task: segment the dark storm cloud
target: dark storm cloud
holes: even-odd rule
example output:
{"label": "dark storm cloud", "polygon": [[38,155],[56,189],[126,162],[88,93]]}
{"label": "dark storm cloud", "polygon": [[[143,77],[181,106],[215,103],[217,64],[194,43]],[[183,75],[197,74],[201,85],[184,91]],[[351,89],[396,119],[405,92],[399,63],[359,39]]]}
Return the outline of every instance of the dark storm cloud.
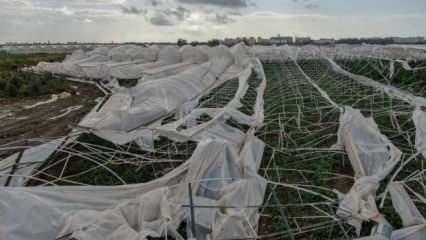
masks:
{"label": "dark storm cloud", "polygon": [[145,17],[149,23],[153,25],[162,26],[169,26],[176,25],[184,21],[191,13],[191,11],[181,6],[179,6],[175,9],[165,9],[153,11],[149,13],[146,11],[142,12],[141,14],[145,15]]}
{"label": "dark storm cloud", "polygon": [[191,12],[190,10],[184,7],[180,6],[175,9],[167,9],[163,11],[164,14],[173,16],[177,18],[177,19],[181,21],[185,19],[185,16],[189,15]]}
{"label": "dark storm cloud", "polygon": [[122,4],[121,10],[123,14],[130,15],[143,15],[149,24],[160,26],[166,26],[186,24],[187,25],[199,25],[205,23],[220,25],[227,24],[236,21],[232,16],[237,17],[242,15],[242,11],[249,9],[253,5],[253,0],[147,0],[141,1],[133,0],[129,0]]}
{"label": "dark storm cloud", "polygon": [[317,2],[319,1],[315,0],[291,0],[295,3],[302,5],[304,8],[309,9],[313,9],[318,8],[318,4]]}
{"label": "dark storm cloud", "polygon": [[235,21],[235,19],[228,17],[230,16],[226,13],[217,13],[214,18],[210,19],[209,20],[214,23],[219,24],[226,24],[231,23]]}
{"label": "dark storm cloud", "polygon": [[161,13],[157,13],[153,16],[148,18],[148,20],[152,25],[163,26],[171,26],[175,25],[167,16]]}
{"label": "dark storm cloud", "polygon": [[151,2],[152,6],[155,6],[153,7],[160,5],[161,3],[157,0],[152,0]]}
{"label": "dark storm cloud", "polygon": [[122,13],[124,14],[137,15],[141,15],[146,13],[146,11],[142,9],[139,9],[133,6],[127,6],[129,7],[123,6],[121,6]]}

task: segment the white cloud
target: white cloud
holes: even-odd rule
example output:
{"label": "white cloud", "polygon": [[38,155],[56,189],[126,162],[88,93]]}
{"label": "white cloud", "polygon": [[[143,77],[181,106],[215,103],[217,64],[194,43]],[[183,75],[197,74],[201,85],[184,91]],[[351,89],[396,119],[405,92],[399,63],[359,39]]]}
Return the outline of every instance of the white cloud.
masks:
{"label": "white cloud", "polygon": [[61,11],[64,15],[69,16],[74,16],[75,14],[76,13],[67,7],[65,5],[61,10],[60,8],[60,13]]}

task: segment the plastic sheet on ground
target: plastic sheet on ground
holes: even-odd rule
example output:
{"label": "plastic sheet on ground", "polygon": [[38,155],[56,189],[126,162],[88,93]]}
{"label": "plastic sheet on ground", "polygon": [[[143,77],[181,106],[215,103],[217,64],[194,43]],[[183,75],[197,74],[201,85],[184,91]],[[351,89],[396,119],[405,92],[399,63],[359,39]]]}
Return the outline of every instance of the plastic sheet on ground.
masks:
{"label": "plastic sheet on ground", "polygon": [[425,108],[423,107],[417,107],[414,112],[413,115],[413,121],[416,127],[416,136],[415,143],[417,151],[422,153],[425,158],[426,158],[426,115]]}
{"label": "plastic sheet on ground", "polygon": [[421,214],[408,194],[404,188],[403,183],[397,182],[391,183],[389,188],[392,200],[392,203],[394,208],[402,220],[403,228],[393,231],[390,238],[383,236],[379,235],[375,235],[363,238],[359,238],[358,240],[421,240],[425,239],[426,233],[426,220]]}
{"label": "plastic sheet on ground", "polygon": [[[29,180],[27,176],[31,176],[33,171],[47,160],[50,155],[57,150],[64,140],[64,137],[56,140],[25,150],[21,153],[16,153],[0,161],[0,186],[5,186],[7,182],[9,187],[14,187],[23,186],[26,181]],[[10,167],[17,164],[19,160],[19,165],[12,174]],[[14,168],[12,167],[12,171]]]}
{"label": "plastic sheet on ground", "polygon": [[[23,239],[44,240],[68,235],[80,240],[98,240],[107,238],[111,240],[128,239],[144,239],[148,236],[159,237],[166,234],[173,235],[182,221],[189,218],[187,208],[183,205],[188,205],[188,188],[187,183],[192,182],[194,199],[208,199],[208,203],[215,203],[219,205],[234,206],[262,204],[266,182],[259,177],[256,172],[261,160],[264,144],[259,140],[252,136],[245,141],[241,151],[222,140],[206,140],[201,142],[190,159],[185,163],[162,178],[145,184],[111,187],[47,187],[25,188],[8,188],[0,193],[0,207],[2,214],[0,221],[0,236],[4,239],[25,240]],[[207,215],[198,212],[197,228],[213,229],[211,239],[228,238],[238,236],[251,237],[256,236],[251,227],[256,228],[258,217],[257,210],[237,209],[222,211],[218,208]],[[194,205],[206,203],[204,200],[195,200]],[[13,207],[18,201],[23,207],[17,209]],[[197,239],[208,239],[203,235],[198,235]],[[21,229],[23,223],[26,227]],[[234,221],[240,219],[246,221]]]}

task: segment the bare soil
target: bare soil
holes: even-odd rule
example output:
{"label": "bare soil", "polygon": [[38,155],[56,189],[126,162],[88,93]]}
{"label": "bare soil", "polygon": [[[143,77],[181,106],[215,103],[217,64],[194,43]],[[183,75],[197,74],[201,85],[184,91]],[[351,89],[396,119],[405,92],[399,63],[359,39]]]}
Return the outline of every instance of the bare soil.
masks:
{"label": "bare soil", "polygon": [[[63,136],[70,132],[75,125],[96,105],[96,99],[102,95],[100,91],[93,86],[82,84],[72,84],[72,88],[68,91],[72,96],[60,99],[54,102],[38,106],[27,110],[25,106],[33,105],[38,102],[45,101],[51,98],[51,95],[48,95],[36,97],[7,99],[0,99],[0,113],[8,112],[8,116],[0,118],[0,145],[16,141],[34,138],[47,138]],[[49,119],[64,113],[68,107],[78,106],[82,106],[79,110],[73,111],[62,117],[55,119]]]}

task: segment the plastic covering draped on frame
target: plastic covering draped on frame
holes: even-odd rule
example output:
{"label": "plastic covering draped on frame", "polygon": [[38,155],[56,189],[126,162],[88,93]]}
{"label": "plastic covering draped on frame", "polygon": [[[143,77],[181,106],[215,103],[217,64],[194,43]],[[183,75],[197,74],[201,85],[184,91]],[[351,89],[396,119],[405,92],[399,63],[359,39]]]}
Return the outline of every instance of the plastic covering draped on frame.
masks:
{"label": "plastic covering draped on frame", "polygon": [[[211,54],[211,60],[206,63],[194,66],[183,72],[174,76],[153,81],[142,82],[129,90],[114,93],[100,111],[93,111],[80,123],[81,127],[93,129],[97,135],[118,144],[124,144],[141,137],[149,146],[154,134],[153,131],[178,141],[194,140],[199,141],[206,134],[213,136],[219,134],[220,138],[243,139],[237,129],[231,131],[224,123],[227,117],[232,117],[239,122],[252,126],[260,126],[259,123],[263,121],[263,92],[266,80],[262,74],[261,62],[251,61],[247,49],[241,46],[237,46],[231,49],[232,54],[226,49],[218,46],[219,53]],[[198,98],[206,94],[213,88],[233,78],[239,79],[239,87],[234,98],[221,110],[205,109],[193,109],[198,102]],[[252,73],[252,69],[260,73],[262,84],[258,90],[254,118],[245,115],[235,110],[241,107],[240,99],[246,94],[248,86],[248,80]],[[200,126],[191,126],[187,124],[189,119],[195,119],[204,113],[211,115],[212,120]],[[161,119],[172,112],[181,120],[161,127]],[[189,128],[178,132],[177,128],[183,124]],[[248,61],[238,60],[239,64],[234,63],[234,59],[248,59]],[[132,125],[131,121],[135,121],[136,125]],[[191,111],[193,113],[184,118]],[[134,115],[138,113],[142,116]]]}
{"label": "plastic covering draped on frame", "polygon": [[417,150],[422,153],[425,158],[426,156],[426,116],[425,107],[417,107],[413,114],[413,122],[415,123],[416,129],[416,139],[415,141]]}
{"label": "plastic covering draped on frame", "polygon": [[358,232],[361,230],[362,221],[372,220],[381,223],[386,223],[386,221],[379,212],[376,205],[375,195],[380,183],[392,170],[399,161],[402,153],[383,135],[380,132],[373,119],[364,117],[359,110],[355,110],[347,106],[344,113],[340,118],[340,125],[338,133],[338,141],[337,146],[344,148],[355,172],[356,181],[349,193],[343,196],[338,208],[337,215],[344,219],[348,219],[348,223],[356,227]]}
{"label": "plastic covering draped on frame", "polygon": [[[26,150],[24,150],[20,153],[16,153],[0,161],[0,180],[0,186],[4,186],[8,181],[8,179],[11,175],[9,175],[8,168],[14,165],[18,162],[20,167],[15,170],[12,174],[13,177],[9,181],[8,186],[12,187],[16,187],[23,186],[28,179],[25,178],[31,175],[35,168],[36,168],[45,162],[47,159],[63,142],[65,138],[61,138]],[[7,169],[5,170],[1,170],[2,169]]]}
{"label": "plastic covering draped on frame", "polygon": [[397,182],[392,182],[389,187],[393,206],[400,217],[403,224],[403,228],[398,230],[393,231],[390,238],[378,234],[368,237],[360,238],[357,240],[419,240],[423,240],[426,235],[426,221],[417,208],[405,189],[403,183]]}
{"label": "plastic covering draped on frame", "polygon": [[[231,59],[213,59],[212,61],[195,67],[175,76],[154,81],[145,82],[129,90],[129,94],[125,95],[119,94],[125,98],[118,98],[118,96],[113,96],[106,105],[120,105],[115,111],[97,112],[92,115],[87,117],[80,125],[84,127],[109,130],[114,131],[128,131],[147,124],[177,109],[178,106],[198,96],[205,90],[213,85],[218,77],[232,64]],[[117,103],[110,103],[114,101]]]}
{"label": "plastic covering draped on frame", "polygon": [[[355,183],[347,194],[340,194],[340,200],[336,216],[359,229],[363,221],[374,221],[381,225],[389,225],[376,206],[376,192],[381,182],[401,159],[401,153],[379,130],[374,120],[363,116],[359,110],[338,105],[319,84],[304,71],[297,61],[301,59],[326,59],[331,66],[330,70],[353,79],[362,84],[382,91],[393,98],[400,99],[416,107],[413,118],[416,128],[416,149],[425,155],[424,99],[364,77],[345,71],[332,60],[336,58],[363,58],[367,57],[399,59],[405,56],[421,59],[426,57],[421,51],[396,47],[356,46],[317,47],[313,46],[256,47],[248,48],[239,44],[231,49],[221,46],[215,48],[186,46],[180,49],[173,47],[143,47],[127,45],[114,48],[100,48],[90,52],[77,51],[61,63],[40,63],[36,70],[78,77],[109,81],[112,94],[102,107],[91,112],[79,125],[102,138],[121,145],[134,142],[143,149],[154,149],[154,140],[161,136],[177,142],[194,141],[198,144],[196,150],[186,162],[162,178],[143,184],[112,187],[62,187],[8,188],[0,193],[0,239],[51,239],[64,236],[80,240],[115,239],[142,239],[169,236],[181,239],[177,229],[184,220],[187,224],[187,234],[198,239],[257,238],[258,209],[243,206],[258,206],[262,204],[267,181],[256,174],[263,154],[264,143],[252,135],[255,129],[263,125],[263,94],[266,84],[266,78],[260,61],[255,56],[264,61],[293,61],[301,75],[332,105],[341,110],[338,146],[345,151],[355,172]],[[392,232],[392,236],[374,235],[364,239],[421,240],[425,233],[424,219],[402,186],[392,181],[389,188],[394,206],[403,221],[404,228]],[[232,99],[222,108],[198,108],[200,98],[230,79],[238,79],[238,88]],[[250,78],[254,72],[262,81],[256,90],[256,101],[253,115],[249,116],[240,111],[241,101],[248,91]],[[191,227],[188,182],[192,182],[194,206],[223,206],[220,208],[195,208],[195,233]],[[139,79],[135,87],[127,89],[118,86],[116,79]],[[229,125],[229,118],[250,128],[247,132]],[[175,116],[172,122],[163,124],[162,120],[171,115]],[[199,116],[209,116],[209,121],[197,122]],[[19,210],[21,214],[16,214],[16,202],[23,206]],[[20,181],[14,186],[22,185],[23,176],[12,180]],[[24,171],[22,175],[30,175],[32,169]],[[22,222],[29,227],[22,230]]]}
{"label": "plastic covering draped on frame", "polygon": [[[109,135],[114,138],[121,134],[121,139],[134,140],[137,133],[129,134],[125,131],[134,127],[150,125],[151,122],[170,112],[175,112],[187,124],[191,132],[178,133],[177,129],[165,131],[155,124],[150,127],[161,135],[185,137],[197,140],[198,144],[196,150],[186,162],[162,178],[144,184],[109,187],[44,187],[8,188],[0,193],[0,207],[2,214],[0,221],[0,235],[1,239],[53,239],[64,236],[81,240],[114,239],[144,239],[151,237],[173,236],[180,239],[177,229],[182,221],[186,221],[188,226],[187,233],[197,239],[217,239],[241,237],[253,238],[257,236],[257,227],[259,216],[256,208],[238,208],[242,206],[262,205],[267,182],[257,174],[263,154],[264,143],[253,136],[253,128],[260,126],[263,120],[263,92],[266,82],[262,67],[257,59],[250,59],[247,51],[238,46],[231,53],[227,48],[219,47],[209,52],[209,61],[192,67],[174,76],[141,83],[129,90],[117,89],[110,99],[100,110],[106,113],[129,108],[119,114],[121,121],[104,124],[103,127],[110,130],[118,130],[122,133]],[[234,97],[224,108],[212,109],[196,108],[197,99],[206,94],[214,87],[236,77],[239,81],[239,87]],[[240,101],[248,90],[248,80],[254,70],[261,78],[262,82],[257,89],[257,96],[253,116],[246,116],[237,109],[242,106]],[[192,232],[188,206],[189,202],[188,183],[192,183],[194,205],[233,206],[237,208],[222,209],[218,207],[209,209],[200,208],[195,210],[196,232]],[[205,126],[194,126],[187,120],[202,113],[211,114],[212,118]],[[225,121],[230,116],[237,121],[250,126],[251,130],[245,133],[229,125]],[[23,214],[16,214],[16,209],[11,206],[17,202],[26,206],[20,209]],[[80,125],[89,119],[93,121],[94,110]],[[198,53],[190,53],[190,58],[198,58]],[[24,221],[27,227],[23,230],[20,226]],[[93,129],[102,129],[96,123]],[[42,218],[44,223],[37,223]]]}
{"label": "plastic covering draped on frame", "polygon": [[[19,240],[29,239],[38,240],[51,239],[73,233],[69,236],[81,240],[94,240],[107,239],[111,240],[128,239],[143,239],[148,236],[159,237],[165,234],[173,235],[184,218],[188,219],[187,209],[183,206],[188,204],[188,188],[187,183],[193,183],[194,205],[202,205],[207,202],[216,205],[236,206],[253,205],[258,205],[262,204],[266,182],[256,174],[261,160],[264,144],[259,140],[252,136],[244,143],[241,152],[226,141],[216,140],[203,140],[198,146],[191,158],[184,164],[162,178],[146,184],[112,187],[55,187],[33,188],[8,188],[0,193],[0,206],[2,210],[2,217],[0,221],[0,236],[4,239],[14,239]],[[218,208],[207,213],[203,210],[196,210],[197,222],[197,227],[203,229],[213,229],[212,239],[219,239],[215,235],[228,238],[245,236],[250,238],[257,235],[252,230],[243,220],[248,216],[249,226],[256,228],[258,219],[257,210],[253,209],[234,209],[224,212]],[[23,207],[18,210],[20,214],[16,213],[17,209],[13,207],[15,202],[23,203]],[[39,223],[38,219],[43,219],[43,224]],[[27,227],[21,228],[23,221]]]}

